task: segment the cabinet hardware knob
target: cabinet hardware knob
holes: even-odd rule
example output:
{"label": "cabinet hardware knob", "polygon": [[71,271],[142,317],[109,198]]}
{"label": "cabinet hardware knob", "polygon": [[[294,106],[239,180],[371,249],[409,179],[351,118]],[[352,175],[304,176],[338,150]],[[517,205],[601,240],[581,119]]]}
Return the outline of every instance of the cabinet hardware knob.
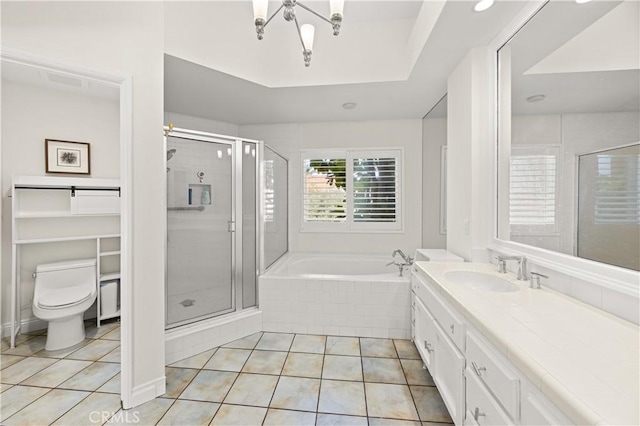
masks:
{"label": "cabinet hardware knob", "polygon": [[485,414],[480,412],[480,410],[477,406],[474,411],[473,416],[476,422],[479,423],[479,417],[485,417]]}
{"label": "cabinet hardware knob", "polygon": [[412,320],[413,325],[415,325],[415,319]]}
{"label": "cabinet hardware knob", "polygon": [[433,352],[433,349],[431,347],[431,343],[429,343],[429,342],[425,340],[424,342],[424,346],[427,351],[429,352]]}
{"label": "cabinet hardware knob", "polygon": [[451,333],[453,334],[455,329],[455,325],[453,324],[450,325]]}
{"label": "cabinet hardware knob", "polygon": [[472,362],[472,367],[477,376],[481,377],[482,375],[481,371],[486,371],[486,367],[478,367],[476,363],[474,362]]}

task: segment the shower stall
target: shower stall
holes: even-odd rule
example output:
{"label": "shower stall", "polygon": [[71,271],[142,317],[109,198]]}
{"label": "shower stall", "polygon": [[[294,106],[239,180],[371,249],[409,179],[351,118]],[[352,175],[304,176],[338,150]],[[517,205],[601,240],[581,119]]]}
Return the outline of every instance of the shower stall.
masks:
{"label": "shower stall", "polygon": [[263,142],[170,127],[165,129],[167,156],[167,195],[166,328],[172,328],[201,320],[257,306],[257,276],[263,266],[265,209],[265,192],[269,192],[268,220],[272,220],[275,213],[272,200],[286,196],[286,181],[279,180],[277,188],[270,179],[268,186],[264,179],[264,148]]}

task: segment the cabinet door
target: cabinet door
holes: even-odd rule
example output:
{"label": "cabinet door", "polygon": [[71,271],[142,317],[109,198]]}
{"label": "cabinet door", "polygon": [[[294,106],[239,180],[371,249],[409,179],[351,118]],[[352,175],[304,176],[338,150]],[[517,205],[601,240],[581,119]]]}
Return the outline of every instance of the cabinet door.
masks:
{"label": "cabinet door", "polygon": [[414,342],[421,356],[423,361],[428,369],[433,374],[434,353],[436,341],[435,322],[429,312],[420,299],[417,296],[414,301],[415,303],[415,335]]}
{"label": "cabinet door", "polygon": [[454,422],[457,425],[461,425],[464,419],[465,405],[464,401],[465,391],[464,386],[465,384],[464,379],[465,359],[463,355],[457,348],[440,326],[436,324],[435,369],[433,376],[435,382]]}

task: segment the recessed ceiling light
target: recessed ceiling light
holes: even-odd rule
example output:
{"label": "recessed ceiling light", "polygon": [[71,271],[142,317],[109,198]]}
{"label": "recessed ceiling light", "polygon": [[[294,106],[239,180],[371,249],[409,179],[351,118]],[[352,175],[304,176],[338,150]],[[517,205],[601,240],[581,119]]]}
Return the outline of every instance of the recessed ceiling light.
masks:
{"label": "recessed ceiling light", "polygon": [[546,98],[546,96],[542,94],[540,94],[536,95],[530,96],[526,98],[527,102],[532,103],[534,103],[542,101]]}
{"label": "recessed ceiling light", "polygon": [[357,105],[355,102],[347,102],[342,105],[343,108],[349,110],[355,109]]}
{"label": "recessed ceiling light", "polygon": [[479,12],[480,12],[484,11],[488,9],[494,4],[494,0],[479,0],[474,7],[474,11]]}
{"label": "recessed ceiling light", "polygon": [[590,2],[592,0],[574,0],[577,2],[575,3],[581,4]]}

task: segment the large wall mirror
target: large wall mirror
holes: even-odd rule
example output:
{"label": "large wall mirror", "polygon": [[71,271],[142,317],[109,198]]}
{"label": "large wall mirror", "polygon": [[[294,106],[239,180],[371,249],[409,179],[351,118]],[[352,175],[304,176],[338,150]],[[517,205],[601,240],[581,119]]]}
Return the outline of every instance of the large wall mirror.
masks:
{"label": "large wall mirror", "polygon": [[593,1],[581,4],[573,1],[551,1],[541,8],[499,51],[499,78],[498,238],[634,270],[640,270],[640,18],[640,1]]}

